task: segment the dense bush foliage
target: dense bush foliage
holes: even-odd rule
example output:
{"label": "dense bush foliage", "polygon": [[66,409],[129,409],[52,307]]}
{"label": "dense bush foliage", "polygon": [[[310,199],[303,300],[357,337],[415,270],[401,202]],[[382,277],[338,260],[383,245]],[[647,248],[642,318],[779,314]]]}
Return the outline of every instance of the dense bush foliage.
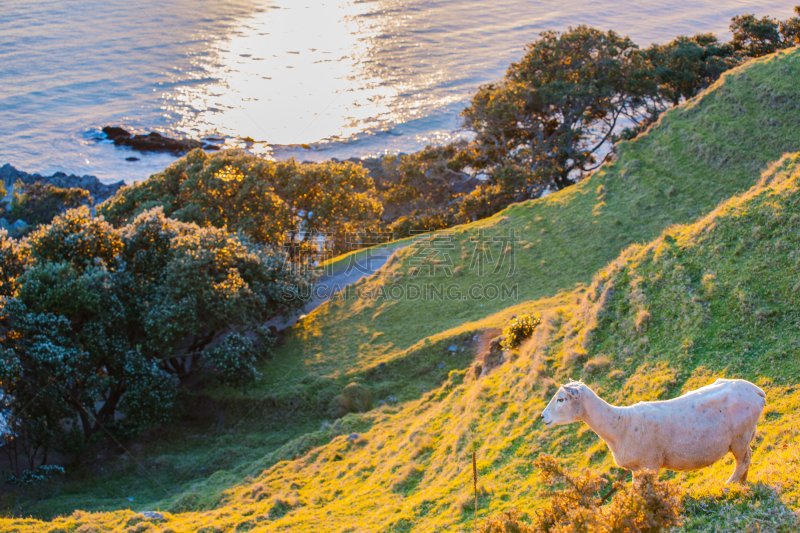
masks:
{"label": "dense bush foliage", "polygon": [[387,231],[394,238],[404,238],[415,232],[434,231],[469,221],[468,217],[461,212],[458,201],[476,186],[477,180],[465,171],[474,162],[478,154],[474,146],[463,140],[441,146],[429,146],[417,153],[382,157],[380,170],[377,174],[376,183],[378,194],[384,206],[383,220],[388,226]]}
{"label": "dense bush foliage", "polygon": [[24,184],[20,181],[15,186],[12,200],[10,204],[10,216],[14,219],[22,219],[31,227],[41,224],[49,223],[55,216],[64,212],[68,209],[78,207],[82,205],[92,205],[93,200],[88,190],[77,188],[60,188],[49,184],[41,183]]}
{"label": "dense bush foliage", "polygon": [[24,470],[19,477],[11,473],[6,477],[9,484],[20,487],[40,485],[44,484],[58,476],[63,476],[65,472],[64,468],[56,465],[43,465],[31,470]]}
{"label": "dense bush foliage", "polygon": [[491,162],[511,161],[525,166],[535,173],[546,171],[557,189],[571,184],[569,177],[574,171],[586,172],[599,166],[595,153],[610,139],[620,119],[634,117],[638,108],[646,103],[646,86],[639,81],[639,56],[634,53],[637,48],[634,42],[611,31],[605,33],[583,25],[562,34],[550,31],[541,34],[541,38],[528,46],[528,51],[520,62],[512,64],[502,82],[481,86],[464,114],[465,126],[478,134],[476,141]]}
{"label": "dense bush foliage", "polygon": [[16,293],[17,287],[17,280],[22,274],[29,260],[30,251],[28,247],[17,240],[10,237],[5,229],[0,229],[0,297],[5,297],[12,296]]}
{"label": "dense bush foliage", "polygon": [[550,491],[545,495],[550,498],[549,505],[537,511],[532,523],[528,523],[517,509],[498,514],[488,519],[481,529],[481,533],[556,533],[578,531],[588,533],[657,533],[669,530],[678,524],[680,516],[681,500],[678,488],[668,482],[659,482],[655,473],[642,474],[633,484],[614,483],[619,490],[607,505],[602,505],[601,491],[609,485],[606,479],[590,471],[578,476],[574,476],[565,471],[555,459],[542,454],[535,462],[535,467],[540,470],[545,484],[553,487],[559,485],[564,489]]}
{"label": "dense bush foliage", "polygon": [[[486,190],[474,193],[468,202],[489,205],[493,202],[536,197],[546,188],[560,189],[571,184],[602,164],[609,141],[631,138],[646,128],[666,109],[696,95],[720,77],[722,73],[748,58],[761,56],[800,43],[800,17],[781,22],[767,17],[756,19],[753,15],[735,16],[731,25],[734,40],[723,44],[712,34],[679,37],[667,44],[655,44],[642,50],[628,38],[611,31],[605,33],[583,25],[564,32],[543,32],[539,40],[531,43],[525,56],[517,63],[512,64],[502,80],[481,87],[463,113],[465,127],[476,133],[474,162],[477,168],[485,168],[492,179]],[[505,171],[508,166],[526,168],[527,174],[514,172],[516,183],[510,188]],[[620,132],[620,123],[629,121],[634,125]]]}
{"label": "dense bush foliage", "polygon": [[502,343],[503,349],[514,349],[520,346],[521,343],[532,336],[537,326],[540,324],[541,320],[538,316],[533,317],[529,315],[522,315],[513,319],[511,323],[503,331],[504,337]]}
{"label": "dense bush foliage", "polygon": [[[70,210],[37,230],[20,245],[0,232],[0,249],[3,253],[2,339],[0,349],[0,382],[11,434],[29,450],[66,450],[102,435],[127,436],[169,419],[180,382],[195,374],[239,386],[256,379],[255,361],[272,347],[266,333],[259,325],[276,316],[290,313],[307,302],[299,291],[306,282],[305,274],[290,267],[285,254],[231,235],[219,228],[207,228],[166,218],[160,208],[149,209],[118,229],[99,217],[93,218],[86,207]],[[78,421],[71,430],[69,420]]]}
{"label": "dense bush foliage", "polygon": [[[731,30],[733,34],[732,44],[737,51],[749,57],[758,57],[775,52],[775,51],[800,44],[800,18],[796,17],[781,22],[771,17],[765,17],[758,19],[752,14],[737,16],[732,19]],[[795,6],[795,13],[800,17],[800,6]]]}
{"label": "dense bush foliage", "polygon": [[349,383],[344,389],[340,395],[336,397],[334,404],[334,410],[338,416],[343,416],[349,413],[356,413],[369,411],[372,407],[373,403],[373,395],[372,391],[368,386],[357,383]]}
{"label": "dense bush foliage", "polygon": [[278,245],[286,244],[290,251],[300,250],[321,233],[327,237],[326,247],[334,253],[346,251],[354,236],[360,238],[377,231],[382,207],[376,196],[374,182],[362,167],[349,162],[338,163],[300,164],[292,160],[277,163],[236,151],[222,151],[209,155],[197,148],[162,172],[154,175],[142,183],[121,189],[116,195],[98,207],[98,212],[116,226],[131,220],[138,214],[157,206],[162,207],[165,215],[184,222],[191,222],[203,227],[225,228],[229,231],[245,234],[258,243]]}
{"label": "dense bush foliage", "polygon": [[[736,56],[734,46],[730,43],[720,43],[716,36],[709,34],[697,34],[691,37],[680,36],[668,43],[661,45],[655,44],[643,50],[637,51],[640,61],[639,81],[647,84],[645,89],[648,95],[657,102],[656,112],[667,105],[677,105],[683,100],[694,96],[717,80],[723,72],[739,64],[740,58]],[[648,124],[657,115],[653,114],[643,123]]]}

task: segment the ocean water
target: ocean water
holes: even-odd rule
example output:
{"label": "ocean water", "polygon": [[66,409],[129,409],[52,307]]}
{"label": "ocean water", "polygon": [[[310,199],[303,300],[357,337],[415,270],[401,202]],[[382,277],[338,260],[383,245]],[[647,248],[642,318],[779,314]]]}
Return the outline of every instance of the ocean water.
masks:
{"label": "ocean water", "polygon": [[92,174],[108,182],[141,180],[169,165],[176,158],[166,154],[142,154],[110,144],[99,131],[106,125],[119,125],[136,132],[160,131],[163,135],[213,139],[219,145],[240,147],[268,157],[313,160],[414,151],[427,144],[446,141],[461,134],[459,114],[478,85],[499,79],[540,31],[585,24],[629,35],[642,46],[689,34],[712,31],[726,40],[731,16],[746,13],[788,18],[797,0],[754,1],[684,0],[663,1],[513,0],[105,0],[2,0],[0,22],[0,161],[29,172]]}

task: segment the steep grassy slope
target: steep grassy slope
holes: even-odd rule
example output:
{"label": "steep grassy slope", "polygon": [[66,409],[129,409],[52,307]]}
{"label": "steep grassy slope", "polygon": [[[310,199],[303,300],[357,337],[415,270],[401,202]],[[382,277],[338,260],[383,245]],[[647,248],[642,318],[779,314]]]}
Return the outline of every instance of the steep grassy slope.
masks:
{"label": "steep grassy slope", "polygon": [[[454,229],[450,235],[441,236],[436,244],[421,242],[401,250],[380,277],[362,282],[357,289],[378,295],[372,298],[343,299],[319,309],[291,331],[275,362],[268,367],[255,395],[297,396],[296,383],[308,375],[339,376],[346,372],[360,372],[401,356],[427,338],[468,322],[480,319],[516,303],[547,297],[590,280],[593,273],[614,258],[626,246],[651,240],[670,224],[690,221],[714,208],[719,202],[754,185],[753,178],[784,153],[800,150],[800,132],[796,119],[800,111],[800,50],[793,51],[755,61],[732,71],[701,96],[668,113],[644,135],[618,147],[619,158],[579,184],[546,198],[514,205],[494,217]],[[496,266],[509,243],[502,240],[513,232],[519,240],[497,273],[491,267],[481,274],[474,261],[481,242],[487,242]],[[424,289],[427,285],[451,287],[451,297],[412,300],[404,296],[416,286]],[[511,298],[464,298],[472,285],[508,287]],[[440,253],[425,257],[434,248]],[[509,269],[512,253],[515,268]],[[416,265],[418,275],[410,275]]]}
{"label": "steep grassy slope", "polygon": [[[419,243],[399,252],[378,277],[359,283],[361,291],[441,284],[458,288],[451,299],[429,301],[386,298],[361,298],[324,305],[291,330],[259,386],[247,391],[216,390],[218,402],[229,407],[228,429],[219,437],[204,426],[185,439],[185,428],[133,451],[109,473],[100,472],[62,487],[62,495],[28,509],[47,515],[75,509],[161,508],[183,513],[151,526],[153,531],[226,531],[253,528],[332,531],[401,531],[456,530],[467,525],[468,450],[477,448],[484,487],[481,514],[513,505],[529,510],[542,503],[529,461],[543,451],[570,458],[571,465],[610,468],[610,459],[590,431],[565,428],[545,434],[535,420],[553,380],[583,374],[606,393],[625,400],[672,394],[717,372],[754,378],[766,366],[741,355],[743,348],[757,354],[762,324],[741,323],[742,339],[732,329],[709,345],[719,312],[722,325],[742,318],[722,302],[704,314],[665,293],[635,306],[626,303],[625,291],[605,292],[598,287],[613,283],[625,288],[625,262],[643,250],[628,251],[592,283],[592,276],[630,244],[650,241],[672,223],[689,222],[730,196],[753,185],[764,168],[786,151],[800,150],[800,131],[795,118],[800,112],[800,51],[794,50],[747,64],[728,75],[702,96],[665,115],[648,133],[619,147],[619,158],[582,183],[541,200],[516,205],[490,219],[454,229],[451,236],[439,237],[440,250],[449,254],[422,263]],[[481,342],[473,339],[487,329],[501,326],[519,312],[540,312],[547,318],[530,347],[517,360],[478,380],[469,366]],[[141,517],[123,511],[104,514],[79,513],[48,525],[38,521],[0,523],[0,529],[95,528],[99,530],[148,530]],[[398,402],[322,426],[335,395],[351,380],[370,386],[376,399],[395,397]],[[512,227],[520,239],[513,251],[514,268],[508,277],[509,256],[498,274],[471,269],[476,243],[488,239],[495,260],[509,243],[489,239],[506,236]],[[518,285],[515,299],[461,299],[471,285]],[[780,423],[791,430],[793,418],[775,414],[768,417],[769,444],[788,462],[797,448],[781,448]],[[776,380],[775,368],[798,369],[776,357],[793,346],[789,332],[775,330],[768,355],[779,361],[764,374]],[[753,263],[742,269],[716,267],[717,285],[739,282],[764,265]],[[761,304],[762,287],[744,293],[754,316],[776,318],[775,303]],[[780,414],[800,405],[795,389],[784,388]],[[715,366],[713,354],[730,349],[731,366]],[[723,476],[717,471],[686,478],[686,484]],[[753,244],[770,239],[749,234],[743,221],[742,238]],[[785,383],[774,381],[764,385],[778,393]],[[438,260],[436,273],[425,268]],[[354,431],[363,438],[345,440]]]}
{"label": "steep grassy slope", "polygon": [[162,520],[149,520],[128,511],[100,514],[79,513],[47,523],[30,520],[0,522],[2,530],[117,531],[462,531],[470,526],[471,450],[478,453],[481,516],[515,506],[530,512],[544,503],[537,474],[529,466],[542,451],[567,460],[572,468],[615,469],[606,447],[592,431],[581,425],[545,430],[537,418],[557,380],[580,375],[602,396],[618,401],[664,398],[704,384],[720,376],[750,379],[765,389],[769,401],[754,444],[751,479],[781,490],[779,496],[765,485],[724,493],[718,488],[733,466],[729,459],[696,473],[666,474],[692,494],[685,530],[741,530],[744,524],[762,531],[793,531],[800,523],[791,509],[800,509],[800,486],[795,475],[800,461],[800,193],[800,153],[780,160],[753,189],[728,201],[694,224],[672,227],[647,246],[632,246],[596,275],[588,288],[577,289],[569,299],[540,310],[544,322],[517,356],[485,377],[476,377],[472,369],[451,371],[443,386],[399,407],[386,406],[364,415],[348,415],[346,424],[365,428],[356,436],[341,435],[295,459],[283,461],[262,471],[263,464],[252,464],[241,484],[226,492],[216,510],[168,515]]}

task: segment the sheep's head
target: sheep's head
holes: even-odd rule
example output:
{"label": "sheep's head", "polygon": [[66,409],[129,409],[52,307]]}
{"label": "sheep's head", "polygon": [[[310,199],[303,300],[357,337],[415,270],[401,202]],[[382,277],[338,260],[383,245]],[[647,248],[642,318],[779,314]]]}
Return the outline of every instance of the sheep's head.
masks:
{"label": "sheep's head", "polygon": [[571,382],[561,386],[542,413],[541,417],[546,427],[549,428],[554,426],[568,424],[580,420],[584,409],[581,400],[582,393],[581,389],[582,383],[578,382]]}

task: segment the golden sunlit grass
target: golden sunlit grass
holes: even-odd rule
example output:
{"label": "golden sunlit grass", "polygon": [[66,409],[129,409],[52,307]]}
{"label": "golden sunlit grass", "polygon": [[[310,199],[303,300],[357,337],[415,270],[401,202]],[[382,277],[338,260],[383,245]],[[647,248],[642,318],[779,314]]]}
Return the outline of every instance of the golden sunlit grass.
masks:
{"label": "golden sunlit grass", "polygon": [[[344,532],[471,531],[473,515],[471,452],[477,452],[479,520],[515,508],[531,514],[548,503],[535,461],[542,452],[559,458],[571,472],[590,468],[605,475],[618,472],[605,445],[584,425],[545,429],[537,418],[559,381],[582,378],[603,397],[618,403],[672,397],[720,377],[739,377],[754,381],[766,390],[769,402],[754,443],[750,480],[760,483],[748,489],[719,490],[734,466],[729,458],[696,473],[662,473],[684,491],[684,531],[747,531],[790,531],[798,525],[800,442],[800,283],[800,156],[785,157],[758,180],[761,171],[791,148],[800,149],[796,123],[800,52],[795,50],[749,63],[723,79],[708,92],[662,118],[649,133],[621,146],[619,159],[579,185],[538,201],[516,205],[492,218],[454,229],[451,256],[460,275],[433,274],[425,279],[468,285],[506,281],[505,272],[480,277],[470,270],[472,236],[503,235],[513,227],[522,236],[512,280],[519,284],[519,301],[339,301],[321,307],[290,332],[276,359],[263,368],[264,382],[250,391],[217,390],[217,399],[242,409],[268,399],[274,411],[291,409],[305,425],[259,447],[253,424],[217,443],[204,438],[167,456],[177,463],[203,457],[204,447],[217,446],[220,454],[240,454],[209,478],[191,480],[171,497],[153,497],[135,505],[138,510],[166,509],[163,519],[149,519],[130,511],[75,513],[52,520],[0,520],[2,531],[143,531],[164,532],[293,531]],[[486,329],[502,327],[521,314],[539,315],[541,323],[515,356],[480,378],[473,369],[478,337]],[[71,506],[98,509],[124,505],[110,498],[103,500],[108,482],[100,476],[69,487],[64,495],[33,509],[51,513]],[[321,425],[337,397],[352,382],[371,389],[375,409]],[[411,285],[414,249],[399,251],[380,276],[359,282],[359,288],[380,288],[394,280]],[[135,474],[124,470],[120,483]],[[374,400],[397,398],[383,406]],[[719,201],[744,191],[714,209]]]}

